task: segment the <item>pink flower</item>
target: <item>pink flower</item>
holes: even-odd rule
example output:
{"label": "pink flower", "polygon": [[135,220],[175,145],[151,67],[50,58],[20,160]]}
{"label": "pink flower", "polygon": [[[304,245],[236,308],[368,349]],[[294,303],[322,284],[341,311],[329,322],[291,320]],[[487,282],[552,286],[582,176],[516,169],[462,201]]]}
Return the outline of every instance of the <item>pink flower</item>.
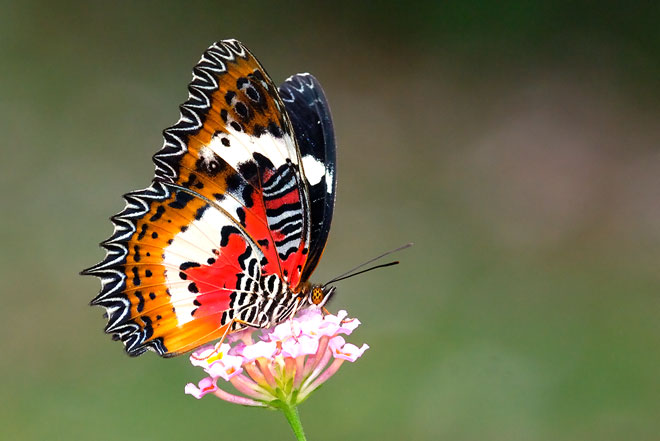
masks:
{"label": "pink flower", "polygon": [[[348,319],[346,311],[341,311],[336,315],[324,315],[317,309],[306,309],[294,318],[269,329],[261,330],[257,341],[253,340],[253,328],[232,335],[225,340],[230,342],[202,347],[193,353],[190,358],[193,365],[202,367],[208,375],[196,385],[190,383],[185,387],[185,392],[199,399],[210,393],[229,402],[251,406],[270,407],[295,406],[303,401],[317,388],[335,374],[344,361],[355,362],[369,346],[364,344],[360,347],[347,343],[340,334],[348,335],[361,324],[358,319]],[[226,383],[230,383],[239,394],[226,391]],[[224,380],[224,387],[217,386],[220,379]]]}

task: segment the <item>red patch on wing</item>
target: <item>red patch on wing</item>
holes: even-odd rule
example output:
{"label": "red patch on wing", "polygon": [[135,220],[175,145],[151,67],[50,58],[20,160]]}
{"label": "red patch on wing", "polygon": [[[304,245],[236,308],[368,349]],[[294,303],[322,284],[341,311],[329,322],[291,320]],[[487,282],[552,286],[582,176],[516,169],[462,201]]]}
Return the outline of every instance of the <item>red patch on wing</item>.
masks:
{"label": "red patch on wing", "polygon": [[[245,254],[249,247],[244,237],[234,233],[230,233],[226,244],[209,264],[190,268],[184,271],[188,280],[194,283],[199,293],[196,297],[196,301],[200,304],[194,314],[196,319],[210,315],[220,314],[229,309],[231,293],[237,289],[238,275],[244,273],[240,263],[241,256]],[[265,274],[272,269],[273,264],[270,263],[261,269]]]}

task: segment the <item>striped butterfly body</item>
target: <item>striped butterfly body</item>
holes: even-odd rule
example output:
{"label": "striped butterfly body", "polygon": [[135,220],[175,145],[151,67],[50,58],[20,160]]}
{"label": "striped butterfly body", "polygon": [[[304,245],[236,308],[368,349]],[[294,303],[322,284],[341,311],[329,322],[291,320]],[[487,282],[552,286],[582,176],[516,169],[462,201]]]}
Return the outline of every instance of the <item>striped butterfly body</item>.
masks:
{"label": "striped butterfly body", "polygon": [[323,252],[330,229],[335,199],[335,142],[329,108],[320,84],[309,73],[291,76],[277,89],[255,57],[237,40],[224,40],[209,47],[193,70],[188,99],[180,108],[180,120],[164,132],[164,146],[154,155],[155,175],[149,188],[127,193],[125,209],[113,217],[114,234],[101,244],[108,253],[102,262],[82,272],[99,277],[103,288],[91,303],[105,307],[108,321],[105,331],[124,343],[127,354],[138,355],[150,349],[163,356],[175,356],[245,327],[266,328],[288,319],[302,308],[326,303],[335,288],[310,284],[309,279]]}

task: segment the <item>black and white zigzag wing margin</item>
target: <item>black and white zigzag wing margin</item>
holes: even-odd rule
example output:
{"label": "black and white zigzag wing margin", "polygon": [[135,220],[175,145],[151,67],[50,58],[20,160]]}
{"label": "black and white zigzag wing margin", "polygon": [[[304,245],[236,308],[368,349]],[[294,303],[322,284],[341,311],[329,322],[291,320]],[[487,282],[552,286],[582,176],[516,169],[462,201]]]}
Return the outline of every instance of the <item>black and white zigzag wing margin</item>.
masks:
{"label": "black and white zigzag wing margin", "polygon": [[161,183],[155,181],[151,186],[145,189],[132,192],[124,195],[126,202],[125,208],[118,214],[110,218],[114,226],[114,231],[110,238],[100,244],[106,251],[106,256],[103,261],[85,270],[80,274],[97,276],[101,281],[101,289],[99,293],[89,304],[105,307],[108,322],[105,328],[105,332],[113,335],[113,339],[120,340],[124,343],[126,352],[133,356],[139,355],[150,349],[163,356],[167,351],[159,339],[146,342],[152,336],[149,328],[144,329],[130,319],[131,303],[125,292],[126,282],[125,266],[129,252],[125,243],[136,233],[136,225],[135,220],[143,217],[149,210],[150,202],[167,200],[171,195],[169,189]]}

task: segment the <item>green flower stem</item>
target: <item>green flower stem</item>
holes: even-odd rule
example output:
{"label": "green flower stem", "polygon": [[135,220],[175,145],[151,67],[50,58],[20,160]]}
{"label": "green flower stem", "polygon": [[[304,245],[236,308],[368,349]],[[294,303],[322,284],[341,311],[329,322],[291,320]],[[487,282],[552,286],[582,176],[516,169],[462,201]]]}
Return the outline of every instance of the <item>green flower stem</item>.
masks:
{"label": "green flower stem", "polygon": [[283,404],[280,408],[284,413],[298,441],[306,441],[304,433],[297,406],[292,406],[287,404]]}

